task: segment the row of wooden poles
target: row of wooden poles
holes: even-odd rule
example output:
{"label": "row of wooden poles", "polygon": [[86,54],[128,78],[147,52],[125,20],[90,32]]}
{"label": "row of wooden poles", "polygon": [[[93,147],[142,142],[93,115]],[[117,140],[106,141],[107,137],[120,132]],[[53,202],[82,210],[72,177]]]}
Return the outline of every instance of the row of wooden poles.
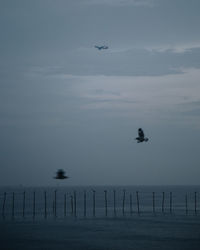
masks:
{"label": "row of wooden poles", "polygon": [[[77,215],[77,196],[75,190],[71,196],[70,194],[70,205],[71,209],[70,213],[76,217]],[[96,212],[96,191],[92,189],[92,213],[95,218]],[[54,192],[54,197],[52,209],[54,217],[57,217],[57,189]],[[86,217],[87,213],[87,200],[86,191],[84,191],[83,204],[83,216]],[[139,193],[140,192],[136,191],[136,206],[137,208],[135,212],[139,215],[141,213]],[[108,208],[107,190],[104,191],[104,200],[105,216],[109,215],[108,214]],[[33,195],[33,200],[32,215],[35,219],[36,211],[36,193],[34,190]],[[23,194],[22,209],[22,217],[25,217],[26,199],[26,193],[24,190]],[[113,213],[116,217],[117,212],[116,205],[116,190],[113,190]],[[122,215],[125,216],[125,206],[126,194],[126,190],[123,190],[122,203]],[[47,193],[48,192],[44,191],[44,217],[47,218]],[[4,192],[3,199],[2,212],[2,216],[5,217],[5,209],[7,194],[8,193]],[[129,210],[130,214],[133,214],[133,198],[131,193],[129,196]],[[15,194],[13,191],[12,196],[12,217],[16,216],[15,215]],[[155,199],[155,192],[152,192],[152,211],[155,215],[156,212]],[[63,211],[65,217],[67,214],[67,195],[65,192],[64,197],[64,204]],[[162,192],[162,201],[161,210],[163,214],[165,211],[165,192]],[[170,192],[169,203],[169,210],[172,214],[173,207],[173,203],[172,192]],[[197,214],[197,192],[194,192],[194,213]],[[188,197],[186,193],[185,198],[185,213],[188,214]]]}

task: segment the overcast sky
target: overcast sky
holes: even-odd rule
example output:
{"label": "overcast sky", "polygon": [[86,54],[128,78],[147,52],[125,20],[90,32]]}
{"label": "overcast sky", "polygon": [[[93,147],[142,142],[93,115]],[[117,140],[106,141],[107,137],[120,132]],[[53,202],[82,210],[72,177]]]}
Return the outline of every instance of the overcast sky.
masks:
{"label": "overcast sky", "polygon": [[[70,177],[65,183],[69,185],[130,185],[199,184],[200,168],[199,144],[200,140],[200,34],[199,30],[200,18],[200,0],[194,0],[31,0],[0,0],[0,185],[53,185],[57,183],[53,178],[57,169],[63,168]],[[150,140],[146,143],[137,144],[135,138],[139,127],[143,128],[146,135]],[[110,49],[98,51],[93,45],[107,45]]]}

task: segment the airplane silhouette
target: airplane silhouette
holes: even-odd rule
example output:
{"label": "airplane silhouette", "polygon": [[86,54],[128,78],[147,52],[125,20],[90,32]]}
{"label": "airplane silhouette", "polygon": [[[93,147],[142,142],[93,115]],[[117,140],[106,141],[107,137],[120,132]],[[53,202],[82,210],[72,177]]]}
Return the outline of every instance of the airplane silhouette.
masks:
{"label": "airplane silhouette", "polygon": [[149,139],[145,137],[143,130],[140,128],[138,130],[138,137],[134,138],[137,140],[137,143],[144,142],[145,141],[146,143]]}
{"label": "airplane silhouette", "polygon": [[94,47],[98,49],[98,50],[107,49],[108,49],[108,46],[102,45],[104,46],[99,46],[95,45]]}

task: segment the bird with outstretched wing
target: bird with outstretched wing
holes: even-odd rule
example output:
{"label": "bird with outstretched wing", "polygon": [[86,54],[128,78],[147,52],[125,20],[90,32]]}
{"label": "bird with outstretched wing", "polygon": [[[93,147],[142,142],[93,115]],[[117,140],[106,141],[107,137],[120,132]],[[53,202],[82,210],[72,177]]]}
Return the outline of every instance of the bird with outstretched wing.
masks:
{"label": "bird with outstretched wing", "polygon": [[138,143],[146,141],[145,142],[149,141],[148,140],[148,138],[146,138],[142,129],[143,128],[139,128],[138,131],[138,137],[134,138],[136,139]]}

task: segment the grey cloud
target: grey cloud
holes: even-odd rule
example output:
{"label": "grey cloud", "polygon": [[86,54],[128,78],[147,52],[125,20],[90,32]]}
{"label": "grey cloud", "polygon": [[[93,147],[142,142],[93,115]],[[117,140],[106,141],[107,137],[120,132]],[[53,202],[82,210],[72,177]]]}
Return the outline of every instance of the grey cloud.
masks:
{"label": "grey cloud", "polygon": [[186,117],[193,117],[191,116],[195,117],[195,116],[199,118],[200,114],[200,101],[193,101],[191,102],[186,102],[178,104],[177,105],[179,110],[182,110],[180,111],[181,115],[182,115]]}
{"label": "grey cloud", "polygon": [[182,112],[183,115],[191,117],[191,116],[195,116],[199,117],[200,115],[200,107],[197,109],[193,109],[189,111],[186,111]]}
{"label": "grey cloud", "polygon": [[158,76],[172,74],[178,74],[183,73],[183,68],[200,68],[200,48],[194,48],[187,50],[183,53],[176,53],[174,50],[158,51],[155,50],[151,51],[144,49],[131,49],[126,51],[114,52],[110,51],[102,52],[96,51],[93,47],[89,50],[75,50],[72,52],[68,52],[67,56],[68,60],[59,67],[53,68],[48,68],[41,70],[41,73],[53,75],[54,74],[90,75],[125,76]]}
{"label": "grey cloud", "polygon": [[91,4],[105,5],[120,6],[128,6],[126,5],[130,6],[133,5],[131,6],[136,6],[136,7],[138,6],[151,7],[155,5],[156,0],[85,0],[86,3]]}
{"label": "grey cloud", "polygon": [[[189,107],[200,107],[200,100],[198,101],[189,102],[178,104],[179,105]],[[186,99],[187,101],[187,96]]]}
{"label": "grey cloud", "polygon": [[108,91],[103,90],[105,89],[96,89],[94,92],[94,94],[99,95],[103,95],[103,97],[106,93],[107,94],[115,96],[120,96],[120,92]]}

